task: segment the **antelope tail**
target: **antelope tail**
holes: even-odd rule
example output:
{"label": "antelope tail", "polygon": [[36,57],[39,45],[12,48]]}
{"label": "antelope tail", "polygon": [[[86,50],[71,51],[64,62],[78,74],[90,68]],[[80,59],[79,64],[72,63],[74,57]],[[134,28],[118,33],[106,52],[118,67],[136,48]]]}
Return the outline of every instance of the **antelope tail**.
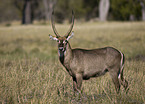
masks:
{"label": "antelope tail", "polygon": [[118,74],[118,79],[122,78],[121,79],[124,77],[123,76],[123,71],[125,58],[124,54],[121,52],[120,51],[121,56],[120,69],[119,73]]}

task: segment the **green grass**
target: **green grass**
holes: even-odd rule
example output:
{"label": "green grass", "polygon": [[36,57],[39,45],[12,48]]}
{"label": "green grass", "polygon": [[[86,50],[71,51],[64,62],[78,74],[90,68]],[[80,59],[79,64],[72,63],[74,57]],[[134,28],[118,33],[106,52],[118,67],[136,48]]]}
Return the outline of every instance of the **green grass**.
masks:
{"label": "green grass", "polygon": [[[73,91],[72,84],[72,80],[66,71],[59,62],[57,52],[57,46],[56,42],[49,40],[48,34],[54,35],[50,25],[28,25],[24,26],[14,25],[8,27],[0,26],[0,103],[4,104],[7,103],[15,103],[13,104],[22,103],[35,104],[39,103],[43,104],[50,103],[68,104],[66,103],[79,104],[77,103],[93,104],[97,103],[98,104],[143,104],[145,101],[145,88],[144,90],[145,80],[144,76],[145,72],[145,22],[111,22],[103,23],[97,22],[99,23],[76,23],[73,30],[74,30],[75,35],[70,41],[72,48],[82,48],[89,49],[110,46],[114,47],[121,51],[125,54],[126,58],[124,73],[125,78],[129,81],[129,90],[128,94],[125,93],[122,87],[119,95],[116,94],[115,89],[109,74],[101,77],[91,79],[87,81],[83,81],[82,92],[82,96],[74,96]],[[62,24],[64,25],[57,24],[56,27],[58,31],[62,35],[66,33],[70,25]]]}

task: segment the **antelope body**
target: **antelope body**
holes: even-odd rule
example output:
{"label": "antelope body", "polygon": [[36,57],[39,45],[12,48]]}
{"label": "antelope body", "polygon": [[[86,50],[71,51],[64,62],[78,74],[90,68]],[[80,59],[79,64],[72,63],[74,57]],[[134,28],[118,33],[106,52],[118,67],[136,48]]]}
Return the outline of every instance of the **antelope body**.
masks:
{"label": "antelope body", "polygon": [[52,18],[52,27],[54,32],[56,36],[53,36],[49,35],[50,39],[55,40],[58,42],[58,51],[59,59],[61,63],[69,73],[73,80],[73,86],[74,90],[80,92],[82,83],[83,80],[87,80],[93,77],[97,77],[103,75],[107,72],[109,72],[115,86],[117,94],[118,92],[119,94],[120,86],[123,85],[123,86],[126,90],[128,86],[128,82],[123,78],[123,75],[124,57],[123,53],[122,53],[116,49],[111,47],[108,47],[90,50],[82,49],[72,49],[68,41],[74,34],[72,31],[72,30],[74,23],[74,15],[72,11],[72,23],[70,29],[65,36],[61,37],[57,32],[54,24],[53,17]]}

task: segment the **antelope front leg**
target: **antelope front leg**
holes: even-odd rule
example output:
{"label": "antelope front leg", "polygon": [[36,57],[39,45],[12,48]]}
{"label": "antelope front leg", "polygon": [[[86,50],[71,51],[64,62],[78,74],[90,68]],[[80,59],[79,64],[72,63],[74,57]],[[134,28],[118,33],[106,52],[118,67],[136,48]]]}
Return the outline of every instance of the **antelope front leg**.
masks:
{"label": "antelope front leg", "polygon": [[73,78],[73,88],[75,93],[77,91],[78,93],[77,84],[75,78]]}
{"label": "antelope front leg", "polygon": [[82,75],[80,74],[76,74],[76,77],[73,77],[73,85],[74,91],[76,91],[80,93],[81,93],[81,89],[82,81]]}

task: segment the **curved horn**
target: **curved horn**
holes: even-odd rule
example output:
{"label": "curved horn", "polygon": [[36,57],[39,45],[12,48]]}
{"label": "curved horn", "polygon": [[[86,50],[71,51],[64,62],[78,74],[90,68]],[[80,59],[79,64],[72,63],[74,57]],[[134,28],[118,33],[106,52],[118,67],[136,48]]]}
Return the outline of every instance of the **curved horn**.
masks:
{"label": "curved horn", "polygon": [[60,36],[57,31],[55,27],[54,20],[53,19],[54,15],[54,11],[52,12],[51,21],[52,27],[54,32],[56,36],[56,37],[60,37]]}
{"label": "curved horn", "polygon": [[73,28],[74,22],[74,13],[72,9],[72,21],[71,26],[69,30],[65,35],[66,38],[69,36]]}

